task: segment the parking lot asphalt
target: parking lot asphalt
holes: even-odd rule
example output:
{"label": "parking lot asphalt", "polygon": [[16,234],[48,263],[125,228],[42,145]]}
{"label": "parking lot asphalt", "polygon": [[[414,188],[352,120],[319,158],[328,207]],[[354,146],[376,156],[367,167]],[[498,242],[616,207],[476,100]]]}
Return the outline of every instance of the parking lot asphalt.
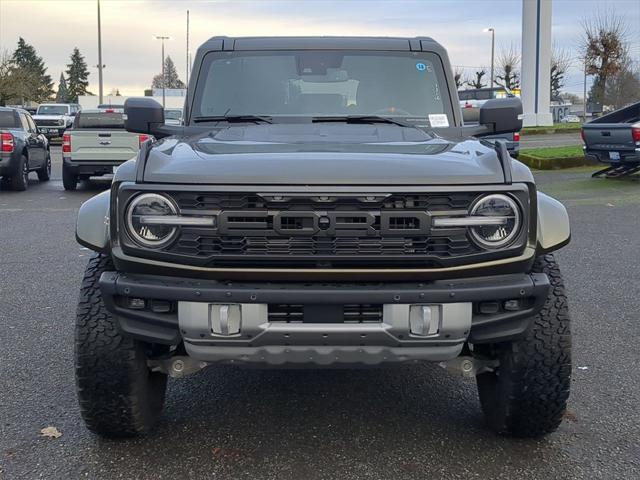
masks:
{"label": "parking lot asphalt", "polygon": [[[0,479],[134,478],[139,479],[415,479],[627,479],[640,478],[640,348],[640,276],[639,271],[640,181],[591,179],[587,169],[536,174],[541,189],[561,198],[569,209],[573,231],[572,243],[557,254],[568,285],[574,333],[574,369],[569,411],[559,431],[541,440],[514,440],[495,436],[484,427],[474,382],[455,378],[438,367],[429,365],[379,370],[272,371],[211,368],[183,380],[170,380],[163,420],[150,436],[128,441],[105,441],[87,432],[81,421],[75,395],[73,367],[73,330],[76,300],[82,272],[91,253],[74,242],[74,223],[79,204],[109,185],[104,181],[73,193],[62,190],[60,152],[55,148],[53,181],[39,185],[34,175],[27,192],[0,192]],[[41,437],[41,428],[55,426],[62,435],[58,438]]]}

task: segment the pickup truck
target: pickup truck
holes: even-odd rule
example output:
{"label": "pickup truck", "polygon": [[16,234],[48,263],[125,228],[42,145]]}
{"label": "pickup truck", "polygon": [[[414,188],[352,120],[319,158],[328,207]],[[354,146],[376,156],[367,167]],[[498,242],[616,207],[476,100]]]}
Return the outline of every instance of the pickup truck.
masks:
{"label": "pickup truck", "polygon": [[79,295],[75,332],[75,367],[80,411],[89,430],[109,438],[147,433],[161,414],[168,376],[181,377],[224,364],[264,368],[322,368],[367,367],[435,362],[455,374],[475,379],[488,425],[501,434],[533,438],[556,430],[563,418],[569,393],[571,372],[571,341],[569,312],[560,268],[552,253],[570,241],[569,219],[563,204],[538,191],[531,170],[510,156],[503,142],[489,143],[475,138],[520,131],[522,106],[519,98],[490,99],[480,107],[478,125],[464,126],[451,66],[445,49],[431,38],[341,37],[213,37],[198,49],[186,98],[183,125],[166,125],[163,107],[151,98],[128,98],[125,103],[125,127],[129,132],[153,136],[133,159],[119,166],[110,189],[85,202],[79,210],[75,236],[80,244],[95,251],[86,268]]}
{"label": "pickup truck", "polygon": [[12,108],[0,107],[0,177],[2,177],[2,186],[21,191],[28,188],[28,176],[31,171],[36,171],[40,181],[49,181],[51,172],[51,160],[48,139],[40,133],[29,113],[25,110]]}
{"label": "pickup truck", "polygon": [[49,139],[62,137],[64,131],[72,125],[75,116],[80,110],[79,104],[42,104],[38,106],[36,113],[33,118],[40,131]]}
{"label": "pickup truck", "polygon": [[87,180],[92,176],[100,176],[114,173],[117,167],[126,161],[136,156],[141,144],[148,139],[149,135],[128,133],[124,128],[123,110],[108,108],[106,109],[84,110],[76,115],[72,128],[64,132],[62,145],[63,165],[62,169],[63,185],[66,190],[75,190],[79,180]]}
{"label": "pickup truck", "polygon": [[629,106],[615,111],[587,123],[583,125],[581,132],[584,143],[584,149],[585,157],[609,164],[610,166],[595,173],[594,176],[605,175],[609,177],[616,177],[633,174],[640,171],[640,101]]}

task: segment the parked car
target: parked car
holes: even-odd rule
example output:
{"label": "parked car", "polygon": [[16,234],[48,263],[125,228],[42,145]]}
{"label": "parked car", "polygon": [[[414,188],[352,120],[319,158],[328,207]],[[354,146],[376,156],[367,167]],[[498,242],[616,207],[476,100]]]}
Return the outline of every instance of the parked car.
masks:
{"label": "parked car", "polygon": [[569,393],[571,370],[570,322],[562,276],[552,253],[570,242],[569,219],[562,204],[537,190],[533,175],[524,164],[512,160],[503,144],[490,145],[472,137],[518,132],[521,127],[522,104],[519,98],[492,99],[480,108],[478,125],[465,126],[457,103],[453,73],[445,49],[431,38],[213,38],[199,48],[193,66],[196,87],[187,93],[184,126],[166,125],[162,106],[150,98],[129,98],[125,103],[127,131],[158,138],[144,144],[137,157],[117,168],[111,189],[83,203],[78,214],[76,237],[80,243],[96,252],[88,264],[81,287],[76,322],[75,366],[81,415],[90,430],[104,436],[131,436],[149,431],[161,413],[168,375],[179,377],[221,364],[267,367],[363,367],[434,362],[459,375],[477,378],[480,402],[489,426],[499,433],[534,438],[555,430],[563,418]]}
{"label": "parked car", "polygon": [[580,123],[581,121],[580,117],[576,115],[572,114],[568,115],[567,115],[561,119],[561,123]]}
{"label": "parked car", "polygon": [[40,133],[31,116],[27,111],[20,109],[0,107],[0,176],[2,180],[3,187],[8,187],[14,190],[22,191],[28,188],[28,176],[30,171],[36,171],[39,181],[49,181],[51,172],[51,160],[48,139]]}
{"label": "parked car", "polygon": [[581,131],[584,147],[585,157],[593,159],[611,166],[595,173],[594,176],[604,175],[617,177],[632,174],[640,171],[640,101],[627,107],[615,111],[584,124]]}
{"label": "parked car", "polygon": [[183,110],[180,108],[165,108],[164,114],[165,116],[165,123],[171,125],[182,125],[182,120]]}
{"label": "parked car", "polygon": [[124,128],[123,113],[122,109],[101,109],[83,110],[76,115],[73,126],[64,133],[62,145],[63,165],[62,169],[63,185],[66,190],[76,190],[79,180],[87,180],[92,176],[100,176],[114,173],[118,166],[136,155],[142,143],[148,139],[148,135],[128,133]]}
{"label": "parked car", "polygon": [[62,137],[65,130],[71,127],[75,116],[80,110],[80,106],[76,104],[59,104],[42,104],[38,106],[36,114],[33,118],[36,124],[44,135],[49,139]]}

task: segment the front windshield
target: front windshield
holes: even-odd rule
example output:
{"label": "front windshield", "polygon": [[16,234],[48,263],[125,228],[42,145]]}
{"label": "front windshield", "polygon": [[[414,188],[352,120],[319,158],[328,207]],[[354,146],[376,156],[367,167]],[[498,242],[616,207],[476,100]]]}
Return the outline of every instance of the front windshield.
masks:
{"label": "front windshield", "polygon": [[424,52],[316,51],[266,51],[262,52],[214,52],[206,55],[196,90],[191,120],[200,118],[241,115],[252,115],[284,118],[291,117],[381,116],[401,119],[413,124],[431,127],[446,127],[453,124],[450,103],[441,62],[435,54]]}
{"label": "front windshield", "polygon": [[59,105],[42,105],[38,107],[37,112],[38,115],[66,115],[68,111],[68,107]]}

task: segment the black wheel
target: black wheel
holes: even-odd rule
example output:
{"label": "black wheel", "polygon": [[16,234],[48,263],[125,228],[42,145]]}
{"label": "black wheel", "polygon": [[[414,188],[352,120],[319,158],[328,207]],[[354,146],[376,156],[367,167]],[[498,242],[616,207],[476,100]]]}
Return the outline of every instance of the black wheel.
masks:
{"label": "black wheel", "polygon": [[570,322],[566,296],[561,273],[553,255],[547,255],[536,259],[533,271],[547,274],[552,285],[544,306],[540,313],[534,317],[530,328],[525,337],[521,340],[491,347],[495,356],[499,359],[499,366],[495,371],[478,375],[477,381],[481,405],[489,426],[498,433],[519,437],[538,437],[556,430],[562,421],[570,391],[571,365],[571,345]]}
{"label": "black wheel", "polygon": [[20,158],[18,168],[16,174],[11,177],[10,181],[10,185],[12,190],[21,191],[25,191],[28,187],[28,177],[29,171],[28,160],[26,156],[22,155]]}
{"label": "black wheel", "polygon": [[41,168],[37,170],[37,173],[39,181],[46,181],[50,180],[51,172],[51,157],[48,149],[46,152],[45,164]]}
{"label": "black wheel", "polygon": [[110,256],[96,255],[90,259],[84,275],[79,298],[75,335],[75,366],[77,390],[82,418],[90,431],[105,437],[130,437],[148,432],[160,416],[164,402],[167,380],[167,375],[150,371],[147,366],[146,345],[121,334],[114,319],[104,306],[98,281],[103,272],[113,270]]}
{"label": "black wheel", "polygon": [[68,169],[63,165],[62,172],[63,185],[65,189],[69,191],[76,190],[78,182],[78,175],[74,174]]}

